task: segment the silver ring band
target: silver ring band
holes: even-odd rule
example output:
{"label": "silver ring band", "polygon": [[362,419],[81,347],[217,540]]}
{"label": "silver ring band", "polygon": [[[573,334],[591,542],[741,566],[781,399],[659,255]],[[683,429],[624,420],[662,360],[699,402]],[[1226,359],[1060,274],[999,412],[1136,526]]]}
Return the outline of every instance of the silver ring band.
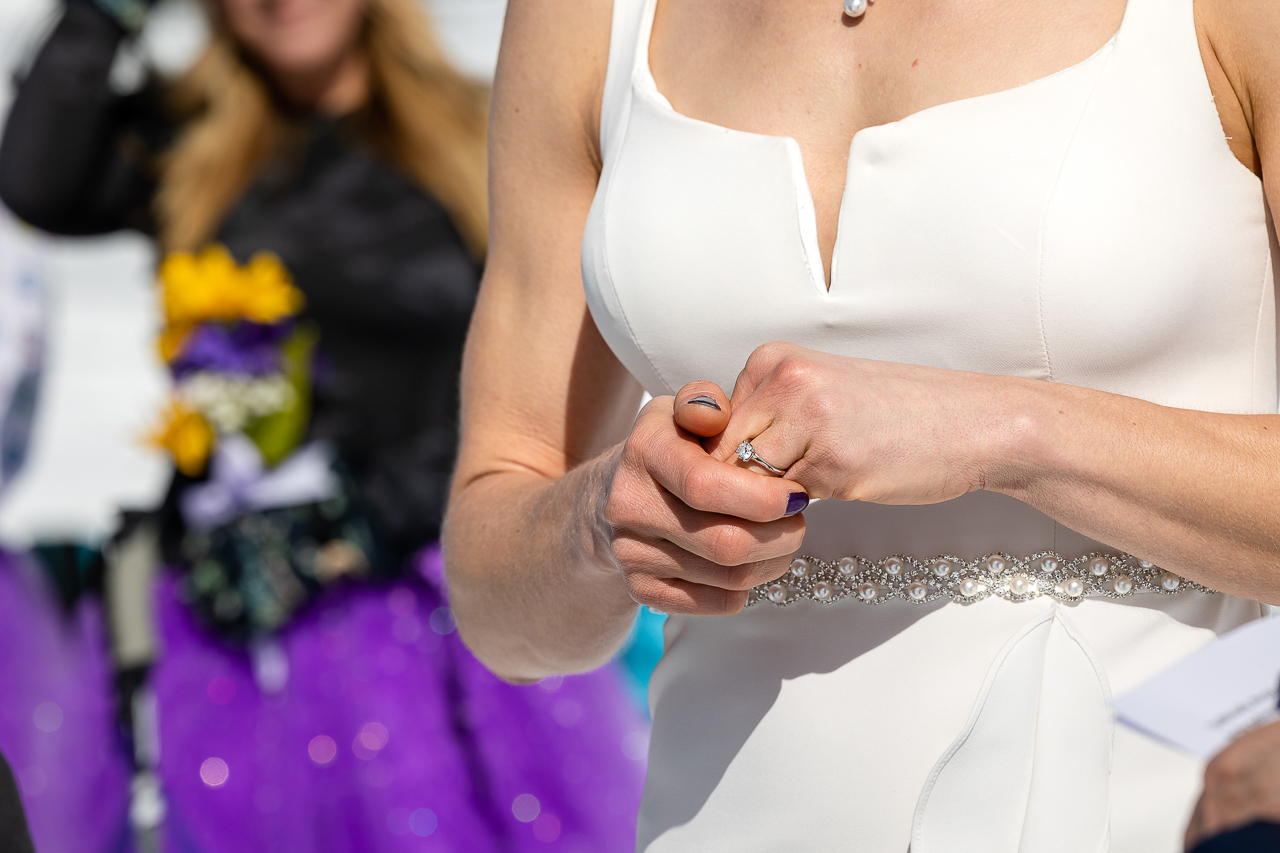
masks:
{"label": "silver ring band", "polygon": [[772,465],[760,457],[756,452],[750,441],[744,440],[737,448],[736,453],[739,459],[745,462],[754,462],[762,466],[771,472],[778,475],[783,475],[787,472]]}

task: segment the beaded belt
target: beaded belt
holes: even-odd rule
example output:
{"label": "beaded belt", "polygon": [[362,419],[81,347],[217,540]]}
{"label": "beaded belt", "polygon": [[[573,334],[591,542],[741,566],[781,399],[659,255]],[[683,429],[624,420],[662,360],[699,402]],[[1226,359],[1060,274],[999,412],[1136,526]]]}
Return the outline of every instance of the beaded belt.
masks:
{"label": "beaded belt", "polygon": [[1132,556],[1092,553],[1069,561],[1052,552],[1042,552],[1023,559],[995,553],[970,562],[946,555],[921,562],[908,557],[894,556],[875,561],[846,556],[833,564],[808,556],[795,557],[783,578],[751,588],[746,606],[768,601],[783,606],[803,599],[826,603],[852,597],[866,604],[881,604],[896,598],[919,605],[945,596],[963,604],[994,596],[1018,603],[1046,596],[1068,602],[1090,595],[1121,599],[1136,592],[1153,592],[1168,595],[1189,591],[1212,594],[1212,590]]}

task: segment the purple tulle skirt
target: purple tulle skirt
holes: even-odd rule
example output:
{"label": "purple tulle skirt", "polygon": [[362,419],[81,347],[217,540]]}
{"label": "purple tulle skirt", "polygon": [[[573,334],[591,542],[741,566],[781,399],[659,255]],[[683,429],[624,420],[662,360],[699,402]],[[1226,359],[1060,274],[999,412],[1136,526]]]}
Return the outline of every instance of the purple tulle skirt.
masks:
{"label": "purple tulle skirt", "polygon": [[[419,574],[389,586],[337,588],[310,607],[271,642],[246,650],[226,647],[196,624],[178,598],[178,578],[166,575],[156,591],[163,655],[150,675],[158,709],[159,771],[168,808],[161,838],[169,853],[452,851],[552,851],[604,853],[632,851],[648,729],[627,698],[614,668],[527,686],[506,685],[488,672],[459,641],[442,590],[438,550],[422,555]],[[15,710],[5,714],[0,742],[22,780],[24,768],[45,768],[47,790],[65,783],[68,796],[55,796],[62,828],[40,811],[40,797],[22,785],[40,853],[123,849],[127,773],[112,722],[100,619],[84,604],[73,625],[55,629],[5,596],[4,640],[49,634],[0,681]],[[78,755],[55,749],[42,756],[32,750],[46,734],[31,723],[41,701],[62,703],[62,736]],[[36,684],[49,668],[41,660],[57,653],[67,658],[56,689]],[[78,843],[56,841],[60,829],[71,831]],[[21,573],[4,571],[5,593]]]}
{"label": "purple tulle skirt", "polygon": [[129,769],[116,722],[115,698],[105,630],[97,600],[82,600],[72,613],[65,613],[37,565],[0,550],[0,746],[17,778],[35,848],[40,853],[97,853],[129,850],[128,807]]}

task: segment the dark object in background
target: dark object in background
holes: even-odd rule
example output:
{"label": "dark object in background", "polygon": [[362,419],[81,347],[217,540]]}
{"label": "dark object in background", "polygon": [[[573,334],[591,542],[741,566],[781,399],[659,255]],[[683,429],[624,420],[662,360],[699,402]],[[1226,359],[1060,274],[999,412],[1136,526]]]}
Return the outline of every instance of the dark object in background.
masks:
{"label": "dark object in background", "polygon": [[[168,563],[189,566],[181,587],[181,596],[207,628],[227,641],[246,642],[279,629],[326,586],[340,580],[343,574],[366,580],[390,580],[400,575],[401,563],[378,546],[387,539],[376,534],[359,490],[340,464],[333,469],[340,483],[338,493],[323,502],[260,510],[242,515],[208,531],[184,530],[169,547]],[[344,573],[326,569],[320,550],[336,543],[342,543],[354,558]]]}
{"label": "dark object in background", "polygon": [[29,833],[15,778],[7,761],[0,754],[0,853],[34,853],[34,849]]}
{"label": "dark object in background", "polygon": [[1240,828],[1217,835],[1198,844],[1190,853],[1275,853],[1280,850],[1280,824],[1258,821]]}
{"label": "dark object in background", "polygon": [[72,610],[83,594],[100,595],[103,588],[103,562],[100,550],[75,543],[58,542],[37,545],[31,550],[39,563],[56,588],[63,608],[68,611]]}

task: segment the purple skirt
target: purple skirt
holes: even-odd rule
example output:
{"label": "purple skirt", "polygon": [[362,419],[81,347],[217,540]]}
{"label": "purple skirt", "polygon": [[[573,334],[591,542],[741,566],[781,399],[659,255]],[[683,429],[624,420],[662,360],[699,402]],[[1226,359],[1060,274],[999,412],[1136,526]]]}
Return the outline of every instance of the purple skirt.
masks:
{"label": "purple skirt", "polygon": [[[156,591],[163,652],[149,679],[157,698],[160,751],[159,772],[168,808],[162,832],[163,848],[171,853],[451,851],[551,851],[607,853],[633,851],[648,729],[629,701],[614,668],[517,687],[496,679],[461,644],[442,593],[440,554],[433,548],[420,558],[420,576],[377,587],[352,585],[328,592],[269,643],[250,651],[225,646],[201,628],[178,599],[178,577],[167,574]],[[66,732],[92,729],[91,745],[46,763],[29,757],[37,697],[25,684],[3,694],[20,697],[29,732],[0,740],[21,778],[22,767],[45,767],[50,779],[65,765],[81,800],[58,796],[58,819],[77,843],[55,845],[52,816],[47,823],[23,783],[35,838],[41,852],[123,850],[126,777],[124,760],[111,727],[111,698],[99,624],[87,605],[72,643],[81,675],[62,681],[67,691],[65,716]],[[92,780],[77,775],[88,765],[87,750],[100,757]],[[35,658],[49,653],[42,646],[28,661],[32,674],[45,671]],[[13,613],[24,626],[34,616]]]}
{"label": "purple skirt", "polygon": [[128,850],[130,845],[127,817],[129,769],[116,721],[113,677],[99,602],[83,598],[72,613],[65,613],[39,568],[22,558],[0,550],[0,749],[7,757],[17,778],[35,848],[41,853],[95,853]]}

